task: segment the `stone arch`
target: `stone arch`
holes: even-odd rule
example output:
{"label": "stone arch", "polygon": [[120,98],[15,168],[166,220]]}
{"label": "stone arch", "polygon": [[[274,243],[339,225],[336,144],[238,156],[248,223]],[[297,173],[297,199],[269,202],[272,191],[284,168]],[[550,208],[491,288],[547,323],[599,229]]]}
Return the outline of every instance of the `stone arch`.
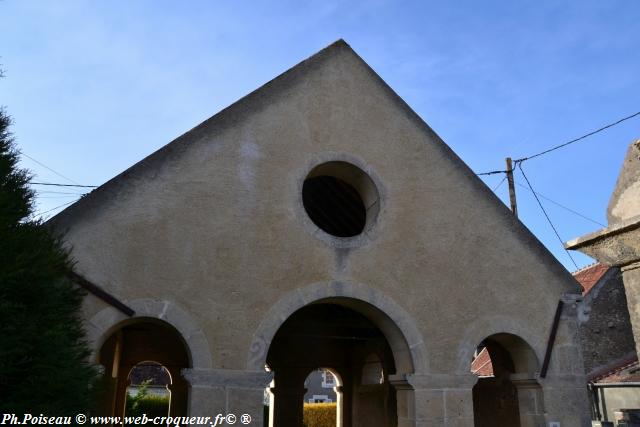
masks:
{"label": "stone arch", "polygon": [[[540,359],[531,345],[519,335],[511,332],[503,332],[504,328],[500,328],[500,332],[494,333],[487,332],[475,345],[483,347],[482,351],[486,353],[484,357],[488,356],[492,367],[490,375],[486,373],[478,377],[475,385],[472,390],[473,400],[474,425],[478,427],[497,425],[507,425],[516,427],[534,425],[543,425],[545,420],[544,395],[542,386],[539,382]],[[471,358],[467,362],[467,370],[472,365]],[[522,329],[517,327],[508,329]]]}
{"label": "stone arch", "polygon": [[477,346],[488,337],[503,334],[508,334],[519,338],[528,345],[538,361],[542,360],[540,356],[544,353],[544,341],[542,337],[538,337],[531,329],[522,324],[523,319],[500,315],[501,316],[485,316],[477,318],[468,328],[458,347],[457,355],[456,370],[457,374],[469,374],[469,364],[472,359]]}
{"label": "stone arch", "polygon": [[421,373],[428,373],[428,359],[424,341],[420,332],[408,313],[390,298],[378,290],[358,283],[342,281],[316,283],[290,292],[276,302],[266,314],[253,336],[249,349],[247,360],[247,369],[253,371],[264,371],[268,349],[276,333],[282,325],[294,312],[314,302],[324,301],[346,306],[368,317],[384,334],[393,352],[398,374]]}
{"label": "stone arch", "polygon": [[166,408],[169,414],[180,415],[186,415],[188,410],[188,383],[181,375],[182,369],[187,369],[191,366],[189,351],[186,343],[180,333],[170,324],[166,321],[151,317],[135,317],[118,323],[111,331],[108,337],[100,347],[98,361],[104,368],[103,384],[105,388],[100,401],[100,413],[105,415],[118,416],[126,414],[130,388],[133,386],[131,374],[134,368],[145,362],[152,362],[165,368],[172,380],[168,383],[166,388],[171,397]]}
{"label": "stone arch", "polygon": [[172,326],[181,336],[188,351],[190,364],[192,369],[210,369],[212,365],[212,359],[207,339],[204,333],[189,313],[173,302],[165,300],[143,299],[137,299],[124,302],[135,311],[134,317],[129,317],[113,307],[109,306],[97,313],[87,323],[87,338],[91,346],[92,351],[91,360],[95,362],[98,358],[98,352],[108,337],[117,329],[127,323],[136,321],[136,319],[147,318],[162,320]]}

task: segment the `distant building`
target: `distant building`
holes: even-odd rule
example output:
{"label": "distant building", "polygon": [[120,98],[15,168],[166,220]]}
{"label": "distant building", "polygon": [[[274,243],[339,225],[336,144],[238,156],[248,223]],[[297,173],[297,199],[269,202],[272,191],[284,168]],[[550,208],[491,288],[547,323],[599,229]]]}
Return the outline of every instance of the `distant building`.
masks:
{"label": "distant building", "polygon": [[[608,227],[575,239],[565,245],[566,249],[578,250],[598,260],[601,265],[576,275],[593,276],[589,281],[594,282],[591,288],[585,287],[584,311],[580,323],[580,337],[583,344],[583,355],[592,393],[592,417],[597,420],[610,421],[623,418],[627,425],[640,425],[640,416],[637,409],[640,405],[636,380],[637,359],[640,349],[640,140],[635,140],[629,147],[607,209]],[[634,409],[629,411],[614,411],[615,408]],[[635,354],[631,356],[632,342],[635,346]],[[605,265],[612,268],[605,271]],[[639,419],[632,422],[634,416]]]}
{"label": "distant building", "polygon": [[336,402],[336,394],[334,388],[337,386],[336,379],[332,373],[325,369],[321,369],[311,372],[305,381],[306,392],[304,398],[304,402],[309,403],[325,403]]}
{"label": "distant building", "polygon": [[613,267],[618,267],[622,273],[625,290],[629,305],[630,318],[634,333],[636,349],[636,353],[640,355],[640,140],[635,140],[629,147],[613,193],[611,196],[607,210],[608,226],[596,232],[574,239],[565,245],[567,249],[578,250],[596,259],[602,264]]}
{"label": "distant building", "polygon": [[574,276],[583,287],[584,291],[583,309],[579,313],[579,334],[582,350],[585,370],[588,380],[592,380],[613,369],[626,365],[632,361],[637,359],[633,334],[621,272],[619,268],[609,267],[598,263],[575,272]]}
{"label": "distant building", "polygon": [[579,337],[582,344],[583,358],[590,392],[593,420],[613,422],[626,416],[630,416],[640,409],[640,372],[624,286],[620,269],[597,263],[574,272],[574,276],[583,287],[584,298],[579,316]]}
{"label": "distant building", "polygon": [[[578,317],[579,323],[578,335],[581,343],[588,388],[590,392],[592,419],[612,422],[625,416],[631,417],[640,405],[640,368],[636,354],[634,339],[621,272],[619,268],[609,267],[598,262],[572,273],[577,281],[582,285],[584,297],[581,310]],[[494,378],[494,368],[487,347],[481,346],[477,350],[471,365],[471,372],[479,377],[479,384],[486,382],[487,386],[483,388],[484,394],[490,393],[492,385],[500,380]],[[494,413],[499,412],[509,400],[505,399],[500,408],[490,408]]]}

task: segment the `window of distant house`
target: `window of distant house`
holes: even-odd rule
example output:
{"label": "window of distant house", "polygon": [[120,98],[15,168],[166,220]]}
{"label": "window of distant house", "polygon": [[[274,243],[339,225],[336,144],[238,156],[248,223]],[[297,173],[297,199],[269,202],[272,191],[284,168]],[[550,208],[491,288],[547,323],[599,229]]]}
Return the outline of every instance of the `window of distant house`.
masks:
{"label": "window of distant house", "polygon": [[335,378],[331,372],[326,370],[324,370],[322,375],[323,375],[322,387],[327,388],[332,388],[336,386],[336,383]]}

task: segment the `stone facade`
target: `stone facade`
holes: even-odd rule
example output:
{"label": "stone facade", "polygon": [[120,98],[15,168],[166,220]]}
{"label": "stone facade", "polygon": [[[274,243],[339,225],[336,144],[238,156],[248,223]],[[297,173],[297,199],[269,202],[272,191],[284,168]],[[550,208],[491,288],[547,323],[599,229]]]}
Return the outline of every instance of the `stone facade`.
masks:
{"label": "stone facade", "polygon": [[602,374],[635,357],[635,345],[621,273],[618,268],[613,267],[608,269],[585,295],[580,316],[580,324],[579,333],[587,378],[591,378]]}
{"label": "stone facade", "polygon": [[632,143],[628,150],[607,210],[608,226],[604,229],[573,240],[565,244],[568,249],[579,250],[596,259],[603,264],[621,268],[628,306],[636,347],[636,354],[640,354],[640,139]]}
{"label": "stone facade", "polygon": [[[189,415],[250,414],[254,425],[262,425],[263,389],[270,385],[274,405],[268,421],[277,426],[299,426],[305,375],[320,367],[335,369],[340,376],[338,416],[342,426],[474,426],[474,376],[469,370],[476,347],[488,339],[505,357],[506,374],[516,390],[520,426],[545,426],[554,420],[564,427],[588,426],[589,414],[582,361],[577,335],[578,286],[573,278],[455,154],[346,44],[340,40],[201,124],[72,205],[51,221],[71,250],[79,274],[135,311],[131,316],[91,294],[84,303],[84,316],[97,363],[112,362],[104,371],[115,382],[126,381],[126,374],[118,369],[118,346],[106,357],[104,345],[126,326],[162,327],[167,337],[179,337],[188,355],[181,372],[188,385]],[[327,178],[313,183],[337,185],[361,231],[348,237],[328,233],[318,215],[327,214],[327,223],[335,219],[334,210],[323,212],[324,196],[314,192],[308,201],[302,196],[312,178]],[[546,377],[539,376],[558,300],[565,302]],[[384,378],[381,384],[364,384],[367,363],[373,358],[381,364]],[[121,413],[117,403],[110,402],[112,413]]]}

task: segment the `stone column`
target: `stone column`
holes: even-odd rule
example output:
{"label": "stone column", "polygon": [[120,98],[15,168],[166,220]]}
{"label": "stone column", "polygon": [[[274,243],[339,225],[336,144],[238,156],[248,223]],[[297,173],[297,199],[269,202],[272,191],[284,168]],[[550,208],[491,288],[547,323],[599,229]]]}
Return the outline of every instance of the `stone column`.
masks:
{"label": "stone column", "polygon": [[205,370],[183,369],[182,375],[190,385],[189,412],[189,417],[204,417],[209,416],[214,418],[219,414],[226,416],[230,414],[236,415],[238,425],[242,415],[249,415],[251,419],[251,425],[258,426],[263,426],[263,411],[264,391],[272,379],[272,374],[267,372],[236,370],[212,369]]}
{"label": "stone column", "polygon": [[640,261],[638,261],[621,268],[629,313],[634,337],[637,355],[640,355]]}
{"label": "stone column", "polygon": [[344,405],[343,386],[335,386],[333,389],[336,394],[336,427],[344,427],[343,416],[344,418]]}
{"label": "stone column", "polygon": [[546,427],[545,417],[544,401],[542,388],[536,379],[532,378],[521,378],[516,374],[510,376],[510,380],[517,390],[518,404],[520,423],[521,427]]}
{"label": "stone column", "polygon": [[188,412],[188,384],[180,374],[179,368],[175,367],[164,367],[168,370],[173,382],[166,387],[171,393],[169,416],[185,416]]}
{"label": "stone column", "polygon": [[275,387],[270,388],[274,398],[273,401],[274,407],[272,407],[274,427],[302,427],[303,423],[303,403],[306,390],[304,387],[304,381],[306,377],[305,371],[279,368],[275,372]]}
{"label": "stone column", "polygon": [[393,375],[389,377],[391,385],[395,387],[398,405],[398,427],[416,426],[474,427],[473,408],[473,395],[472,390],[477,378],[471,374],[456,375],[442,374],[410,375]]}
{"label": "stone column", "polygon": [[569,375],[551,374],[546,378],[537,380],[541,387],[544,400],[544,408],[546,415],[546,426],[551,422],[559,422],[561,427],[581,427],[591,425],[590,411],[588,397],[588,392],[584,375]]}

